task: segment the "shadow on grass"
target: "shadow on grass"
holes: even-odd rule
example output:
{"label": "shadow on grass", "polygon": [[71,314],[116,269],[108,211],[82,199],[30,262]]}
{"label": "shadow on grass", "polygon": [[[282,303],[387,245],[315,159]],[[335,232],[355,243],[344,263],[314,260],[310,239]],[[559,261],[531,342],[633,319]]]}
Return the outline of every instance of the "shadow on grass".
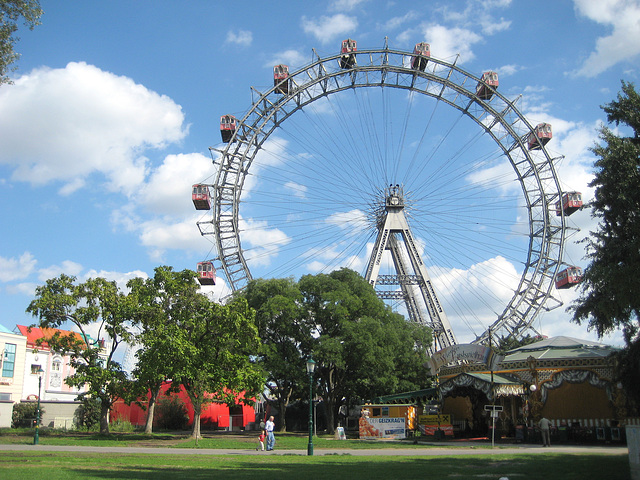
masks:
{"label": "shadow on grass", "polygon": [[630,480],[628,459],[627,455],[583,455],[539,454],[530,455],[467,457],[394,457],[390,456],[374,457],[332,456],[271,456],[267,457],[235,456],[219,456],[191,458],[149,457],[114,457],[112,462],[101,462],[101,466],[91,465],[90,459],[75,465],[67,465],[58,458],[43,459],[31,468],[21,469],[23,476],[12,476],[16,471],[12,468],[7,479],[20,478],[37,478],[41,472],[48,480],[65,479],[135,479],[146,480],[205,479],[274,478],[280,480],[311,478],[315,480],[346,478],[352,480],[376,478],[389,479],[496,479],[507,476],[510,480],[542,479],[547,480],[599,479],[616,480]]}

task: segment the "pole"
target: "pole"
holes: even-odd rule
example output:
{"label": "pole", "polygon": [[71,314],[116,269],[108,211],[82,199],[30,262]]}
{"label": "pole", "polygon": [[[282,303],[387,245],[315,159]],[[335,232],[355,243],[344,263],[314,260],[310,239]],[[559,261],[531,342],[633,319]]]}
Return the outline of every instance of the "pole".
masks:
{"label": "pole", "polygon": [[[494,380],[493,361],[491,361],[490,372],[491,378],[490,390],[492,397],[492,403],[493,407],[491,411],[492,419],[492,449],[495,445],[495,413],[496,415],[495,407],[495,403]],[[489,348],[492,349],[492,343],[491,328],[488,329],[489,339]]]}
{"label": "pole", "polygon": [[36,422],[34,438],[34,445],[38,445],[39,443],[39,434],[40,412],[40,403],[41,387],[42,377],[43,376],[39,375],[38,380],[39,387],[38,392],[37,408],[36,417]]}
{"label": "pole", "polygon": [[308,452],[308,456],[313,456],[313,439],[312,441],[313,433],[313,372],[309,372],[309,386],[310,384],[309,392],[310,390],[309,399],[309,431]]}

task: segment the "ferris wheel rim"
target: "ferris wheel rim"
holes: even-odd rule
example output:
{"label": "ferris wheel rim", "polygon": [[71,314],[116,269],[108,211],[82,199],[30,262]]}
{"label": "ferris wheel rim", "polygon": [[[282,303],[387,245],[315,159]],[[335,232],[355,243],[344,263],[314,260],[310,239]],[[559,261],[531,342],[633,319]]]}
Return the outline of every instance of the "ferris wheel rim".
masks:
{"label": "ferris wheel rim", "polygon": [[[513,296],[497,319],[473,343],[485,343],[490,333],[502,330],[517,336],[530,328],[540,310],[549,310],[563,304],[552,296],[553,278],[561,266],[565,236],[564,213],[556,218],[552,214],[555,201],[561,197],[562,192],[552,159],[543,145],[535,159],[526,146],[526,139],[535,129],[515,105],[518,99],[511,101],[494,89],[492,99],[486,101],[479,98],[473,89],[481,79],[452,63],[433,57],[428,60],[434,67],[429,71],[415,70],[406,65],[413,53],[389,48],[362,50],[355,54],[358,61],[349,69],[334,68],[342,54],[322,58],[318,56],[314,61],[289,75],[291,88],[286,94],[278,93],[276,85],[263,93],[251,88],[257,96],[250,109],[238,123],[234,138],[223,150],[216,150],[222,154],[214,186],[213,217],[211,223],[220,262],[233,291],[242,289],[253,277],[244,257],[238,225],[240,199],[245,178],[256,154],[272,133],[295,112],[320,99],[350,89],[387,87],[404,89],[439,100],[469,117],[498,145],[516,172],[527,207],[529,228],[529,243],[523,273]],[[429,89],[433,85],[441,87],[439,94]],[[554,302],[550,308],[544,304]],[[208,234],[201,228],[202,235]]]}

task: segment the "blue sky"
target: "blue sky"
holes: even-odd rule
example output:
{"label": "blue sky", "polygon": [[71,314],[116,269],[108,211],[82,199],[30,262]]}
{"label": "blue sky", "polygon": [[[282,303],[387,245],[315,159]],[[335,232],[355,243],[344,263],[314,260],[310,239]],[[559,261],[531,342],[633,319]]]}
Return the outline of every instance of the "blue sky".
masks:
{"label": "blue sky", "polygon": [[[202,238],[195,222],[204,217],[192,208],[190,185],[211,180],[216,171],[207,147],[220,147],[219,115],[230,113],[240,118],[251,108],[252,89],[265,93],[272,85],[272,66],[283,62],[295,70],[312,62],[314,49],[322,57],[336,54],[343,38],[356,38],[360,49],[383,47],[386,36],[391,48],[410,51],[418,41],[430,42],[432,56],[456,63],[474,75],[490,69],[500,73],[500,93],[510,98],[521,96],[517,106],[533,124],[550,122],[555,135],[548,147],[553,156],[565,156],[556,166],[564,189],[581,191],[588,202],[593,156],[589,150],[605,117],[599,106],[614,100],[622,80],[637,82],[640,54],[640,2],[623,0],[556,2],[474,1],[410,2],[346,0],[307,2],[112,1],[111,2],[42,1],[42,24],[31,31],[22,28],[17,49],[22,55],[12,85],[0,86],[0,225],[0,323],[8,328],[34,321],[24,313],[36,286],[64,271],[81,279],[99,275],[124,283],[131,277],[151,275],[158,264],[193,269],[198,261],[216,256],[209,238]],[[323,133],[301,116],[286,121],[282,132],[275,136],[247,186],[243,243],[251,260],[253,277],[294,276],[325,271],[339,265],[328,255],[339,247],[334,236],[307,245],[288,225],[270,216],[280,205],[309,191],[326,192],[335,204],[316,204],[319,224],[337,223],[345,216],[363,214],[356,204],[344,200],[364,185],[354,172],[322,169],[321,156],[350,141],[337,131]],[[492,222],[511,234],[491,237],[490,251],[475,255],[469,243],[475,232],[450,233],[469,226],[464,220],[416,219],[416,235],[423,243],[425,260],[437,286],[454,279],[487,301],[467,306],[476,312],[470,321],[455,313],[456,298],[443,290],[442,299],[454,306],[450,316],[459,341],[471,340],[492,322],[503,298],[511,294],[523,254],[518,194],[512,184],[485,190],[505,207],[499,214],[485,207],[476,224]],[[393,94],[388,97],[390,115],[415,127],[431,115],[430,143],[444,145],[437,155],[454,155],[459,145],[479,133],[442,106],[437,108],[417,100]],[[534,325],[543,334],[596,339],[585,327],[572,324],[563,306],[541,316]],[[571,216],[572,233],[564,260],[584,267],[583,246],[575,242],[595,226],[586,210]],[[364,237],[342,252],[341,262],[362,273],[373,239]],[[313,106],[308,116],[327,116],[326,124],[341,129],[330,117],[350,108],[351,97]],[[283,159],[308,155],[311,150],[317,155],[315,164],[296,177]],[[458,161],[469,164],[493,153],[491,144],[482,138]],[[442,245],[458,243],[446,261],[436,253],[438,237]],[[215,299],[229,292],[223,277],[210,292]],[[575,297],[574,291],[561,291],[556,297],[568,305]],[[350,123],[378,111],[351,111]],[[401,182],[430,173],[407,169]],[[305,256],[287,247],[297,243],[307,250]],[[603,340],[619,344],[619,333]],[[285,193],[277,199],[275,182]],[[463,197],[458,212],[471,200]]]}

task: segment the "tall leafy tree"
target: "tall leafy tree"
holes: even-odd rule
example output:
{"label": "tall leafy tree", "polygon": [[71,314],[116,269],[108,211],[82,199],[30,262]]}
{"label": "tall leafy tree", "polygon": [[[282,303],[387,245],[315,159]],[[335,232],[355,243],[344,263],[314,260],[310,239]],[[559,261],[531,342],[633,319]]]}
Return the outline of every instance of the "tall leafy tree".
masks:
{"label": "tall leafy tree", "polygon": [[134,278],[128,282],[132,304],[135,305],[136,343],[139,347],[136,353],[137,363],[132,373],[137,387],[133,392],[136,396],[150,394],[147,406],[147,416],[145,426],[145,433],[152,433],[155,407],[162,384],[169,379],[175,355],[172,338],[168,336],[172,326],[191,316],[190,309],[195,297],[199,295],[198,285],[191,270],[176,272],[170,266],[159,266],[154,271],[154,277],[146,279]]}
{"label": "tall leafy tree", "polygon": [[19,54],[13,49],[19,38],[15,36],[18,29],[18,22],[22,18],[25,25],[31,29],[40,24],[39,20],[43,12],[41,8],[39,0],[0,0],[0,85],[11,82],[7,74],[11,71],[15,69],[10,66],[19,58]]}
{"label": "tall leafy tree", "polygon": [[424,327],[407,322],[399,315],[392,312],[377,296],[372,286],[356,272],[348,269],[342,269],[329,274],[309,275],[301,277],[299,284],[303,297],[306,318],[312,337],[312,352],[317,364],[318,387],[326,406],[328,432],[333,433],[339,407],[344,402],[354,402],[371,399],[376,396],[425,387],[429,383],[428,374],[423,365],[426,360],[426,349],[431,343],[431,333]]}
{"label": "tall leafy tree", "polygon": [[[174,388],[183,386],[191,401],[195,413],[192,434],[192,438],[200,438],[200,420],[203,407],[210,402],[216,401],[233,405],[238,401],[247,404],[252,404],[256,396],[260,394],[264,385],[264,375],[258,364],[253,361],[254,355],[259,352],[260,342],[255,323],[255,311],[249,307],[245,299],[238,299],[227,305],[215,304],[202,294],[186,299],[184,312],[190,311],[189,315],[176,318],[166,328],[166,336],[171,339],[171,347],[174,358],[171,365],[170,372]],[[195,283],[195,272],[191,272]]]}
{"label": "tall leafy tree", "polygon": [[[100,433],[109,433],[108,414],[114,400],[125,395],[127,388],[126,375],[119,363],[114,360],[114,355],[121,342],[131,340],[130,323],[132,315],[132,307],[127,298],[119,289],[116,283],[102,278],[95,278],[76,284],[76,277],[63,275],[46,281],[45,285],[36,288],[35,297],[26,310],[39,320],[39,327],[60,329],[70,322],[75,326],[81,337],[72,334],[62,335],[59,331],[46,340],[53,351],[69,353],[75,373],[64,380],[68,385],[81,388],[88,385],[87,391],[79,395],[78,400],[88,396],[99,400],[101,405],[100,422]],[[106,335],[111,340],[107,351],[103,353],[100,342],[90,343],[89,329],[97,330],[97,339],[103,339]]]}
{"label": "tall leafy tree", "polygon": [[296,399],[301,392],[306,392],[306,383],[304,343],[309,344],[310,335],[306,325],[303,321],[302,296],[297,284],[292,278],[284,279],[252,280],[240,294],[256,312],[256,323],[262,344],[257,358],[267,374],[266,388],[272,397],[276,399],[278,409],[282,414],[279,422],[281,431],[286,430],[286,410],[291,400]]}
{"label": "tall leafy tree", "polygon": [[640,401],[640,345],[638,337],[640,302],[640,192],[640,98],[633,84],[622,81],[622,90],[614,101],[602,107],[606,113],[608,121],[615,124],[620,132],[616,132],[604,125],[600,130],[600,143],[592,149],[598,158],[595,164],[595,178],[589,185],[596,188],[592,214],[598,221],[598,227],[586,240],[587,259],[589,263],[584,272],[580,296],[571,307],[576,322],[585,323],[600,336],[621,328],[628,345],[620,363],[623,367],[621,379],[633,397]]}

